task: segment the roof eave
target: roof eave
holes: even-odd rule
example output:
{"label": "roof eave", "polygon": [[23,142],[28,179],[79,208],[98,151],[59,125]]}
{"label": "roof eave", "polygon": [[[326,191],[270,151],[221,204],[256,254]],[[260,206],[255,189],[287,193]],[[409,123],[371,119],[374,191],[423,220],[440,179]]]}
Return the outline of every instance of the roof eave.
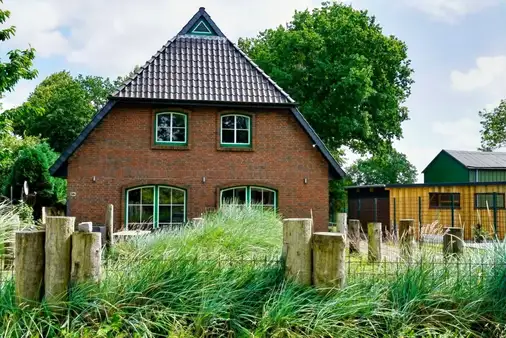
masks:
{"label": "roof eave", "polygon": [[292,108],[297,107],[297,102],[256,102],[234,101],[190,100],[159,99],[157,98],[138,98],[115,96],[110,96],[109,99],[118,102],[141,103],[159,104],[176,105],[184,105],[207,106],[230,106],[253,107],[267,107],[288,108]]}

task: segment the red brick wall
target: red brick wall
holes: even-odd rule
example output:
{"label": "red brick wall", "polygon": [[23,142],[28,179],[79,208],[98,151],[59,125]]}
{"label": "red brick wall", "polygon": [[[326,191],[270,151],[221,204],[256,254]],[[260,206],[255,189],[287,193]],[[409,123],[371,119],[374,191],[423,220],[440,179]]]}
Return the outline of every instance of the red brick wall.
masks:
{"label": "red brick wall", "polygon": [[[316,231],[326,231],[328,219],[328,164],[318,150],[312,147],[312,142],[288,110],[281,110],[265,112],[243,111],[252,116],[252,135],[253,149],[249,151],[234,151],[219,149],[219,115],[226,110],[215,108],[187,108],[189,128],[188,146],[183,150],[166,149],[153,146],[153,125],[155,110],[148,106],[116,106],[68,161],[68,192],[69,214],[77,217],[77,222],[90,221],[104,224],[106,205],[112,203],[115,207],[115,228],[120,229],[124,223],[124,190],[130,187],[146,184],[167,184],[187,189],[187,218],[199,217],[203,211],[218,207],[218,192],[220,188],[238,185],[259,185],[278,189],[278,208],[283,217],[309,217],[312,208]],[[304,178],[308,178],[308,183],[304,185]],[[205,175],[206,183],[201,181]]]}

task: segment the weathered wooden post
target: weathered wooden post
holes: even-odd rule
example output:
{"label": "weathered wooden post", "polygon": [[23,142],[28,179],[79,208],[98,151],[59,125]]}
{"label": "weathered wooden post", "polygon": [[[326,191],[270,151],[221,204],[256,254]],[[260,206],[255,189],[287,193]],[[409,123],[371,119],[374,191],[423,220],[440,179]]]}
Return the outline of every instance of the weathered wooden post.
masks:
{"label": "weathered wooden post", "polygon": [[15,289],[16,301],[18,305],[24,304],[28,305],[39,302],[42,298],[43,294],[44,277],[45,253],[44,247],[45,245],[45,231],[20,231],[15,233]]}
{"label": "weathered wooden post", "polygon": [[72,234],[72,253],[71,257],[72,261],[71,268],[71,280],[73,283],[94,282],[100,281],[101,273],[101,232],[92,232],[91,222],[89,222],[90,226],[85,228],[83,223],[80,224],[79,231]]}
{"label": "weathered wooden post", "polygon": [[46,207],[42,207],[41,214],[41,224],[44,225],[46,224],[47,220],[47,209]]}
{"label": "weathered wooden post", "polygon": [[443,236],[443,253],[445,256],[452,255],[461,255],[463,252],[464,244],[463,239],[464,229],[457,227],[447,227]]}
{"label": "weathered wooden post", "polygon": [[311,285],[311,280],[312,262],[311,249],[312,219],[299,218],[283,219],[283,257],[285,261],[285,276],[305,285]]}
{"label": "weathered wooden post", "polygon": [[414,219],[401,219],[399,222],[399,232],[400,254],[401,258],[407,261],[411,260],[414,253],[415,246],[414,237]]}
{"label": "weathered wooden post", "polygon": [[333,287],[344,288],[346,279],[345,266],[345,250],[346,244],[345,235],[341,233],[332,233],[318,232],[313,234],[312,240],[313,260],[313,284],[317,287]]}
{"label": "weathered wooden post", "polygon": [[381,261],[382,256],[381,255],[381,248],[382,242],[381,244],[382,232],[382,224],[377,222],[368,223],[368,260],[370,263],[377,262]]}
{"label": "weathered wooden post", "polygon": [[337,213],[336,216],[336,232],[344,234],[346,237],[347,233],[347,214],[345,213]]}
{"label": "weathered wooden post", "polygon": [[56,216],[54,217],[47,217],[45,245],[45,298],[49,303],[61,301],[66,299],[70,277],[71,257],[71,236],[74,231],[75,217],[68,217]]}
{"label": "weathered wooden post", "polygon": [[105,221],[107,236],[107,242],[110,247],[114,244],[114,205],[110,203],[107,207],[106,216],[106,221]]}
{"label": "weathered wooden post", "polygon": [[361,227],[360,220],[354,219],[350,219],[349,222],[348,236],[349,238],[349,250],[350,254],[355,253],[359,253],[360,251],[360,233]]}

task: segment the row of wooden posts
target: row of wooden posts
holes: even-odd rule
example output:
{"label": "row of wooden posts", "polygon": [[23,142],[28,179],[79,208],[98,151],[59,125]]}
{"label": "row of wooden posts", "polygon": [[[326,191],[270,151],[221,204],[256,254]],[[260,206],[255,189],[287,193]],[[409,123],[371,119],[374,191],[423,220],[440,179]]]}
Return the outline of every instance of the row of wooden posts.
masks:
{"label": "row of wooden posts", "polygon": [[[289,278],[306,285],[314,285],[318,287],[334,287],[343,288],[346,282],[346,270],[345,266],[347,241],[349,243],[349,254],[360,253],[361,225],[359,220],[349,219],[347,230],[345,226],[338,227],[338,232],[312,232],[312,219],[283,219],[283,260],[285,264],[285,275]],[[410,262],[414,255],[415,245],[414,219],[402,219],[399,224],[399,249],[400,258]],[[368,223],[367,243],[368,261],[373,264],[382,260],[382,223]],[[443,255],[460,255],[463,250],[463,228],[447,227],[443,237]]]}
{"label": "row of wooden posts", "polygon": [[[101,232],[92,232],[92,222],[84,222],[75,227],[75,217],[51,216],[43,215],[42,224],[43,230],[27,231],[19,231],[15,233],[14,263],[15,267],[15,292],[17,304],[31,304],[39,302],[44,298],[49,304],[62,301],[67,298],[69,287],[73,284],[77,283],[98,282],[101,278],[102,236]],[[113,205],[108,205],[106,215],[107,243],[112,245],[113,211]]]}

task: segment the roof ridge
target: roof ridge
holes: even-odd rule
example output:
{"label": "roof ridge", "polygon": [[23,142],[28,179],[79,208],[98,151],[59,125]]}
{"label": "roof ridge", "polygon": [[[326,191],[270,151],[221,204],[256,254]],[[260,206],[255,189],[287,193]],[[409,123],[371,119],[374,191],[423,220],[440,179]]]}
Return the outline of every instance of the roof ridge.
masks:
{"label": "roof ridge", "polygon": [[148,68],[161,53],[164,52],[177,37],[178,36],[175,36],[167,41],[155,54],[153,54],[149,60],[145,62],[145,64],[139,68],[139,70],[131,77],[120,86],[110,97],[114,97],[119,96],[120,92],[123,90],[135,80],[144,70]]}
{"label": "roof ridge", "polygon": [[227,41],[244,57],[247,61],[251,63],[254,68],[258,71],[277,89],[287,98],[289,102],[294,103],[295,103],[295,100],[291,98],[291,96],[280,87],[276,82],[257,65],[251,58],[234,43],[229,39],[227,37]]}

